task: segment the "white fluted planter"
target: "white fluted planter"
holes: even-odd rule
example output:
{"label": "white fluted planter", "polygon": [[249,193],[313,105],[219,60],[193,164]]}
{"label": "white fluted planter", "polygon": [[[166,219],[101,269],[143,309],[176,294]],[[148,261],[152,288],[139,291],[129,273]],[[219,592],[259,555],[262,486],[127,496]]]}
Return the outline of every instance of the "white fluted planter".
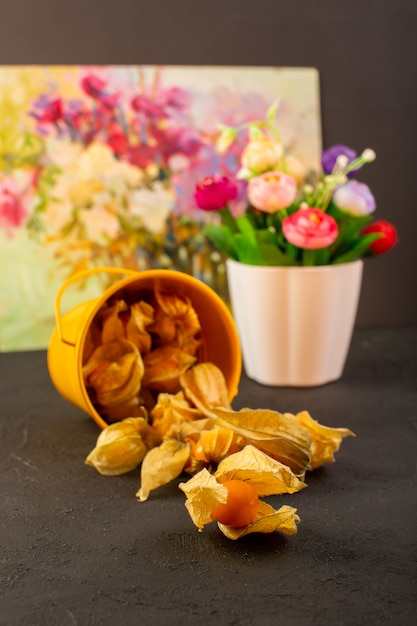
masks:
{"label": "white fluted planter", "polygon": [[241,343],[244,367],[248,377],[262,384],[273,386],[317,386],[339,379],[342,375],[350,344],[358,306],[362,277],[363,261],[359,260],[352,263],[328,266],[306,267],[268,267],[247,265],[227,259],[227,276],[231,304]]}

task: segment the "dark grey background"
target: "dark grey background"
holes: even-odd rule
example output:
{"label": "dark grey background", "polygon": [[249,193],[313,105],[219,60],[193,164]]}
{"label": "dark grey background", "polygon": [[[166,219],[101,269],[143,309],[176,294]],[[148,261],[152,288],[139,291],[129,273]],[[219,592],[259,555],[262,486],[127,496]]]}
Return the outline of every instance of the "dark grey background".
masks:
{"label": "dark grey background", "polygon": [[137,64],[313,66],[320,71],[323,137],[324,146],[343,142],[359,149],[373,147],[378,155],[376,162],[367,168],[365,179],[377,198],[378,218],[391,220],[398,228],[400,245],[382,258],[367,260],[357,321],[358,326],[387,326],[414,325],[417,321],[417,265],[416,136],[417,86],[416,82],[417,32],[417,3],[411,0],[212,0],[0,0],[0,64]]}

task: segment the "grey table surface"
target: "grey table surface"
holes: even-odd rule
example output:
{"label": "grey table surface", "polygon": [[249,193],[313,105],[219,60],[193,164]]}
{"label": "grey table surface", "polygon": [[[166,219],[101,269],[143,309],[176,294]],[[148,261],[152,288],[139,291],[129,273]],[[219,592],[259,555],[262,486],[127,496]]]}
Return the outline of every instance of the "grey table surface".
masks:
{"label": "grey table surface", "polygon": [[263,387],[243,376],[234,407],[268,408],[294,412],[305,409],[324,425],[350,427],[357,435],[344,441],[334,463],[307,475],[308,488],[295,495],[270,498],[273,505],[288,504],[297,507],[301,520],[297,536],[254,535],[235,542],[224,537],[213,523],[198,534],[188,515],[177,481],[154,492],[146,503],[139,503],[134,496],[139,486],[139,470],[113,479],[101,476],[83,461],[95,443],[99,430],[91,418],[58,395],[48,376],[45,351],[0,354],[0,511],[0,624],[7,626],[49,626],[134,624],[253,625],[287,624],[291,626],[396,624],[403,626],[417,623],[417,514],[416,465],[417,450],[417,328],[356,330],[342,380],[320,387],[305,389]]}

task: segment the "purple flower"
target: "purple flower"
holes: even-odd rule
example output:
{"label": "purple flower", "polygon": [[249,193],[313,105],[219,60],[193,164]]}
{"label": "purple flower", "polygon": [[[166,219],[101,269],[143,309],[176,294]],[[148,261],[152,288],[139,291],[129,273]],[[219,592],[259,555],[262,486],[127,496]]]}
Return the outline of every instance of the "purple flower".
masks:
{"label": "purple flower", "polygon": [[352,215],[358,216],[367,215],[373,213],[376,207],[376,203],[373,195],[368,186],[364,183],[359,182],[355,180],[351,180],[336,189],[333,195],[333,202],[343,211]]}
{"label": "purple flower", "polygon": [[[329,148],[322,153],[322,165],[323,171],[327,174],[331,174],[336,164],[338,156],[344,155],[348,158],[348,164],[357,158],[357,153],[352,149],[348,147],[341,144],[337,144]],[[348,173],[347,175],[350,179],[358,170],[355,170]]]}

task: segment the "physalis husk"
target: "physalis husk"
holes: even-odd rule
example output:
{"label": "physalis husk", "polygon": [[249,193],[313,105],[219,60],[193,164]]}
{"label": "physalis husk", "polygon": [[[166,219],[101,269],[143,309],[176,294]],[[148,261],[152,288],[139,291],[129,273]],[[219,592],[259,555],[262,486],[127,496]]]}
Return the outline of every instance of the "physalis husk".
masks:
{"label": "physalis husk", "polygon": [[296,423],[293,418],[275,411],[264,409],[251,409],[247,408],[237,411],[216,407],[211,409],[208,414],[213,417],[216,423],[232,430],[243,438],[247,444],[251,444],[275,459],[289,466],[299,478],[303,479],[309,464],[310,456],[310,438],[307,432]]}
{"label": "physalis husk", "polygon": [[146,501],[151,491],[170,482],[179,476],[182,472],[189,458],[190,450],[190,443],[181,441],[174,439],[165,439],[159,447],[156,447],[149,451],[142,462],[141,473],[141,485],[136,495],[141,502]]}
{"label": "physalis husk", "polygon": [[155,436],[144,418],[129,418],[106,427],[98,436],[95,448],[92,450],[86,459],[86,464],[93,466],[101,475],[111,476],[120,475],[128,472],[136,468],[141,462],[145,456],[149,448],[157,444]]}
{"label": "physalis husk", "polygon": [[224,376],[220,369],[214,364],[209,362],[206,362],[197,364],[181,375],[180,382],[182,388],[187,398],[203,413],[208,409],[215,407],[219,407],[230,408],[228,397],[228,390]]}
{"label": "physalis husk", "polygon": [[142,384],[149,389],[154,389],[161,392],[171,393],[175,394],[181,389],[179,380],[181,375],[196,362],[196,357],[191,355],[177,347],[166,345],[166,346],[152,350],[145,355],[143,360],[145,369]]}
{"label": "physalis husk", "polygon": [[119,339],[99,346],[95,349],[83,367],[83,376],[87,388],[97,404],[101,407],[113,407],[124,404],[131,404],[133,399],[137,397],[141,384],[144,372],[144,364],[138,349],[132,342],[124,339]]}
{"label": "physalis husk", "polygon": [[[214,520],[213,511],[218,503],[227,503],[228,491],[224,484],[231,480],[248,482],[254,489],[258,495],[267,495],[287,493],[293,493],[307,486],[295,476],[288,467],[274,460],[253,446],[249,445],[242,450],[224,459],[219,465],[215,473],[211,474],[205,468],[186,482],[179,485],[180,489],[186,494],[187,498],[185,505],[194,523],[201,532],[205,525]],[[219,529],[228,537],[234,539],[256,532],[267,533],[278,531],[291,535],[297,533],[297,523],[300,521],[295,508],[284,506],[277,510],[265,502],[259,501],[258,509],[253,520],[246,527],[236,528],[231,525],[226,525],[218,522]]]}
{"label": "physalis husk", "polygon": [[311,445],[310,468],[315,469],[326,463],[331,463],[335,461],[334,455],[339,449],[343,438],[356,435],[352,431],[346,428],[337,428],[327,427],[322,425],[311,417],[308,411],[303,411],[295,415],[288,413],[284,414],[293,418],[299,426],[303,428],[309,435],[311,439]]}

